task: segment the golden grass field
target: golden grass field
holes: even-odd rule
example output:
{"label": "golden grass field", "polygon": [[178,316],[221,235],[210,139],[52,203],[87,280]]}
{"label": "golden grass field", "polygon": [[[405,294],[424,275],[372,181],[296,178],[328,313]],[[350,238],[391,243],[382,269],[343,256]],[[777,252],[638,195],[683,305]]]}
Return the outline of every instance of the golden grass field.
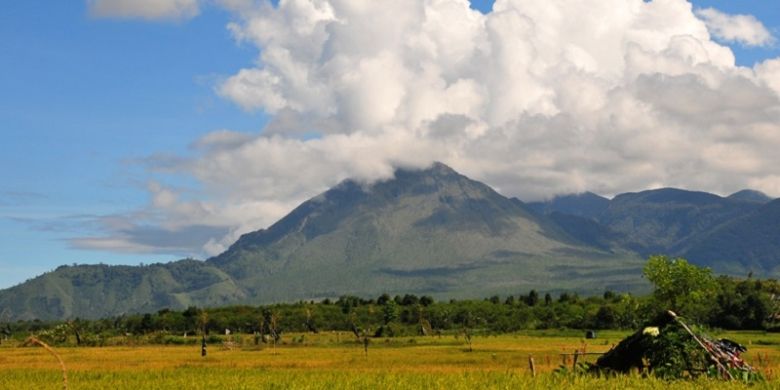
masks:
{"label": "golden grass field", "polygon": [[[353,388],[364,389],[390,388],[413,389],[544,388],[579,389],[740,388],[780,388],[780,381],[775,374],[780,367],[780,335],[751,332],[719,334],[745,344],[750,348],[745,358],[769,378],[766,383],[751,386],[708,380],[668,382],[633,375],[608,378],[556,374],[551,372],[563,363],[562,353],[572,353],[576,349],[602,353],[627,334],[619,332],[602,332],[596,340],[584,340],[573,333],[537,332],[496,336],[475,336],[472,340],[473,351],[469,351],[464,338],[452,336],[381,339],[372,339],[366,356],[362,345],[349,333],[306,334],[302,341],[299,334],[285,336],[282,344],[274,348],[268,345],[255,346],[249,336],[229,349],[221,345],[209,345],[207,358],[200,357],[200,345],[173,346],[55,347],[67,367],[69,389],[227,389],[288,388],[315,389]],[[41,347],[21,347],[5,343],[0,348],[0,389],[62,389],[62,375],[56,359]],[[528,356],[533,356],[538,376],[531,377]],[[588,355],[586,360],[593,361],[597,355]]]}

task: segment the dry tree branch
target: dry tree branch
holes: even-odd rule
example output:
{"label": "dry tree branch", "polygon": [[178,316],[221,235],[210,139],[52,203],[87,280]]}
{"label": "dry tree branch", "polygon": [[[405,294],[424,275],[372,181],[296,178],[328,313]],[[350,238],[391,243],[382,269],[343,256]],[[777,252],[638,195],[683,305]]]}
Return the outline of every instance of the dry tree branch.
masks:
{"label": "dry tree branch", "polygon": [[67,370],[63,360],[57,352],[46,343],[32,336],[24,342],[23,346],[28,346],[32,344],[36,344],[42,347],[55,357],[58,361],[60,365],[63,377],[63,389],[68,390]]}

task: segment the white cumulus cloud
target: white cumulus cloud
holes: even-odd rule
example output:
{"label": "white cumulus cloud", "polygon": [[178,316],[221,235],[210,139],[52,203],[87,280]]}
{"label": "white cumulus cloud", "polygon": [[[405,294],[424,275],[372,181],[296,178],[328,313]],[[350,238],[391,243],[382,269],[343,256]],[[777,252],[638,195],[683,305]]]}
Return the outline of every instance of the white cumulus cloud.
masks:
{"label": "white cumulus cloud", "polygon": [[708,28],[715,37],[727,42],[736,42],[748,46],[764,46],[772,43],[774,39],[772,35],[764,25],[756,18],[752,15],[730,15],[713,8],[696,10],[696,14],[704,20]]}
{"label": "white cumulus cloud", "polygon": [[[149,159],[152,169],[196,179],[202,189],[197,196],[186,196],[164,183],[149,186],[153,197],[146,218],[107,236],[137,241],[143,227],[158,226],[173,234],[194,226],[212,226],[219,232],[192,249],[212,254],[220,252],[242,233],[268,226],[296,205],[348,177],[369,181],[391,178],[394,167],[423,167],[438,160],[509,195],[532,201],[557,194],[589,190],[607,195],[661,186],[672,186],[726,194],[749,186],[779,196],[780,129],[780,60],[770,60],[753,68],[737,67],[731,50],[710,38],[714,26],[685,0],[544,0],[496,0],[492,12],[485,15],[471,9],[467,0],[281,0],[276,7],[265,1],[222,1],[235,18],[228,27],[237,41],[257,47],[256,65],[239,70],[215,88],[219,94],[247,110],[271,113],[272,121],[261,133],[246,135],[223,129],[194,142],[192,156]],[[732,38],[759,44],[767,39],[729,31]]]}

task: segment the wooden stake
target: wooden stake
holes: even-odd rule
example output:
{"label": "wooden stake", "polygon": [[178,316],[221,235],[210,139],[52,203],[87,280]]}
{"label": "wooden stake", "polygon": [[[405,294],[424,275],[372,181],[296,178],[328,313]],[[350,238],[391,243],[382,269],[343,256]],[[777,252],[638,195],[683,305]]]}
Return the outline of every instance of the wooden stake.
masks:
{"label": "wooden stake", "polygon": [[529,355],[529,359],[528,357],[529,363],[529,367],[533,378],[534,377],[536,376],[536,374],[534,360],[532,356],[533,355]]}
{"label": "wooden stake", "polygon": [[575,370],[577,366],[579,355],[579,350],[575,350],[574,355],[572,369]]}
{"label": "wooden stake", "polygon": [[730,372],[728,370],[716,357],[712,356],[712,353],[703,343],[691,330],[687,325],[680,320],[675,313],[670,310],[666,312],[673,317],[677,323],[679,323],[708,354],[709,354],[716,364],[721,372],[727,379],[732,380],[734,379]]}

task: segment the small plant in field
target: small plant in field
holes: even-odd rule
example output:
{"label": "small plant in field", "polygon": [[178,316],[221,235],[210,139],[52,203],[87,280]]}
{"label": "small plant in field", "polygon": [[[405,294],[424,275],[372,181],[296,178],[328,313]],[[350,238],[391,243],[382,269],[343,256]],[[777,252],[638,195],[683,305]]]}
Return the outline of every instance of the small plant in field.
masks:
{"label": "small plant in field", "polygon": [[198,314],[198,327],[201,333],[201,356],[203,357],[207,356],[207,347],[206,336],[208,329],[207,330],[208,318],[208,314],[206,310],[201,310]]}
{"label": "small plant in field", "polygon": [[463,312],[462,326],[461,333],[465,340],[468,346],[468,351],[473,353],[472,340],[472,335],[473,337],[471,326],[476,323],[476,320],[470,311]]}
{"label": "small plant in field", "polygon": [[470,328],[466,327],[464,327],[462,331],[462,334],[468,346],[468,350],[469,352],[473,352],[472,339],[472,332]]}
{"label": "small plant in field", "polygon": [[418,333],[423,336],[433,335],[432,327],[429,321],[425,318],[424,305],[417,305],[418,329]]}
{"label": "small plant in field", "polygon": [[7,323],[1,326],[0,327],[0,338],[0,344],[4,341],[6,341],[11,337],[12,333],[11,329],[10,324]]}
{"label": "small plant in field", "polygon": [[280,338],[280,335],[278,331],[278,316],[276,313],[272,313],[269,318],[269,330],[271,335],[272,343],[274,354],[276,353],[276,345]]}
{"label": "small plant in field", "polygon": [[81,321],[77,320],[73,321],[68,321],[67,324],[70,329],[73,333],[75,337],[77,346],[82,344],[81,325]]}
{"label": "small plant in field", "polygon": [[313,313],[310,307],[306,306],[304,310],[305,325],[308,331],[316,334],[320,332],[316,324]]}
{"label": "small plant in field", "polygon": [[278,313],[270,309],[265,309],[261,320],[258,325],[260,337],[260,340],[266,343],[270,342],[272,344],[273,354],[276,354],[276,347],[279,342],[280,344],[282,331],[279,323],[280,317]]}

